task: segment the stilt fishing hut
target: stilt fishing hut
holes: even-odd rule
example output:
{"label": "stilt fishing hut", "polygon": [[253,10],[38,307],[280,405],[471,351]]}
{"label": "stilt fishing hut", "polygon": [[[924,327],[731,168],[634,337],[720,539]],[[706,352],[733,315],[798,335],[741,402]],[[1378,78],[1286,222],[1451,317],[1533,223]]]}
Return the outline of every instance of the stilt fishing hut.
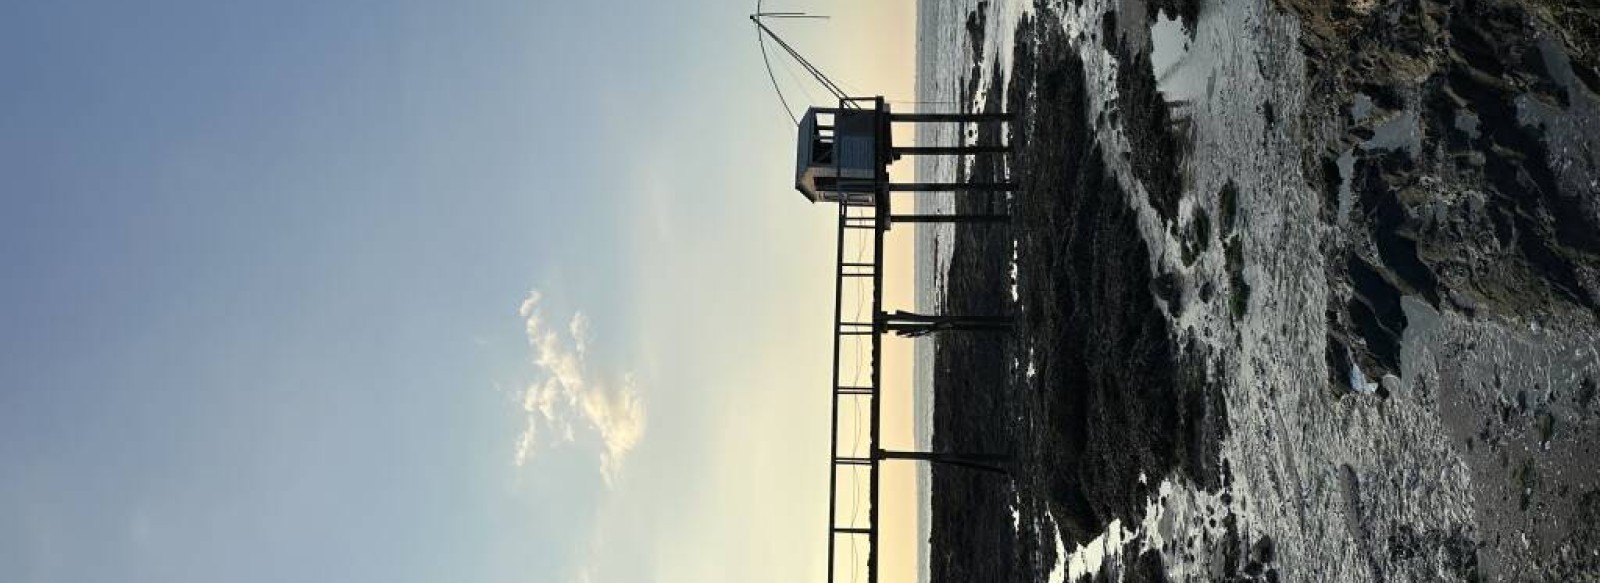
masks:
{"label": "stilt fishing hut", "polygon": [[[911,460],[1004,474],[1008,471],[1009,458],[995,454],[896,450],[885,447],[881,439],[881,350],[883,334],[913,337],[945,332],[1008,332],[1012,321],[1005,315],[926,315],[903,311],[885,311],[883,305],[883,245],[886,232],[896,223],[1006,223],[1007,214],[906,214],[893,212],[891,192],[1000,193],[1017,189],[1013,183],[897,183],[890,179],[889,167],[905,155],[951,155],[1004,154],[1009,148],[1001,145],[899,146],[893,143],[893,129],[896,123],[1006,123],[1011,117],[1004,113],[893,113],[883,96],[852,98],[767,27],[762,17],[807,18],[798,13],[760,13],[750,18],[755,23],[765,60],[767,39],[779,45],[838,100],[836,107],[811,107],[794,119],[797,130],[795,188],[811,202],[836,203],[839,217],[836,250],[831,437],[828,451],[829,483],[827,582],[833,583],[840,573],[839,559],[849,556],[852,563],[844,566],[849,581],[864,573],[866,583],[877,583],[879,572],[880,461]],[[840,491],[851,492],[864,480],[867,486],[867,517],[863,523],[855,516],[840,521]],[[847,285],[870,301],[868,315],[846,315],[844,306]],[[864,341],[868,354],[864,373],[857,364],[854,379],[843,376],[841,363],[855,356]],[[847,233],[863,234],[855,254],[846,253]],[[866,442],[860,443],[860,412],[865,410]],[[840,548],[856,549],[865,544],[864,562],[855,552],[839,553]],[[840,423],[844,411],[853,412],[847,426]],[[789,111],[780,89],[778,97]]]}
{"label": "stilt fishing hut", "polygon": [[[830,202],[854,205],[873,205],[888,200],[887,193],[894,191],[1012,191],[1016,185],[1007,183],[894,183],[889,180],[888,166],[905,155],[960,155],[1007,152],[1007,146],[964,145],[937,147],[896,147],[893,143],[893,124],[927,122],[979,123],[1009,120],[1009,115],[1001,113],[936,114],[928,113],[892,113],[883,96],[863,98],[841,96],[838,108],[811,107],[797,122],[796,189],[813,202]],[[929,222],[933,219],[905,216],[896,218],[903,222]],[[965,222],[973,217],[954,217],[941,222]]]}

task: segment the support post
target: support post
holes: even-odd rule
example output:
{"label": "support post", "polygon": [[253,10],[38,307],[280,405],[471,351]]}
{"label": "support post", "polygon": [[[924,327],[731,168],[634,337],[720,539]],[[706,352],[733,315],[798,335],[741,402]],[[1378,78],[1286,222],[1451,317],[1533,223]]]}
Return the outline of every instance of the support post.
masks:
{"label": "support post", "polygon": [[969,182],[967,183],[892,183],[888,185],[888,189],[893,192],[949,192],[972,191],[1014,191],[1019,189],[1018,183],[1009,182]]}
{"label": "support post", "polygon": [[1010,216],[1003,214],[923,214],[921,215],[894,215],[890,217],[891,222],[906,223],[999,223],[1009,221]]}
{"label": "support post", "polygon": [[973,454],[902,451],[879,449],[874,452],[878,460],[899,460],[922,461],[939,464],[943,464],[995,473],[1009,474],[1010,470],[1005,466],[1012,461],[1010,457],[997,454]]}
{"label": "support post", "polygon": [[874,325],[879,332],[893,333],[906,337],[917,337],[936,332],[955,331],[1008,331],[1012,325],[1012,317],[1006,316],[925,315],[901,311],[889,312],[880,312],[874,316]]}
{"label": "support post", "polygon": [[906,146],[892,148],[892,152],[895,156],[908,155],[960,155],[986,153],[1004,153],[1010,150],[1009,146]]}
{"label": "support post", "polygon": [[[880,464],[874,463],[869,466],[869,501],[868,518],[873,530],[868,536],[867,575],[868,583],[878,583],[880,550],[878,525],[881,503]],[[888,197],[883,197],[882,202],[875,215],[879,220],[880,227],[874,231],[872,246],[873,273],[871,299],[871,313],[878,314],[882,312],[883,298],[883,249],[890,211]],[[872,335],[870,343],[870,368],[869,385],[876,388],[882,387],[882,341],[880,336]],[[870,403],[869,436],[872,449],[880,449],[882,442],[881,422],[883,398],[872,398]],[[875,175],[875,190],[882,188],[887,178],[886,173],[880,172]],[[875,101],[876,110],[883,111],[885,105],[879,96]]]}
{"label": "support post", "polygon": [[890,115],[890,121],[895,122],[909,122],[913,123],[926,122],[982,122],[997,121],[1008,122],[1012,120],[1012,115],[1008,113],[901,113]]}

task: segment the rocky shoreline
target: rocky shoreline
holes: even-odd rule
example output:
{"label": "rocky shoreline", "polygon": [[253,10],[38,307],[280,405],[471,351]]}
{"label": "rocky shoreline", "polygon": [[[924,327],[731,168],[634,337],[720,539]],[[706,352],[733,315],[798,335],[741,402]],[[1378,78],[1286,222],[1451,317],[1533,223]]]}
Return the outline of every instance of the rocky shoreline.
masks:
{"label": "rocky shoreline", "polygon": [[[1011,313],[1018,321],[1012,335],[948,335],[936,341],[934,448],[1012,454],[1017,468],[1011,480],[945,467],[934,469],[931,580],[1041,580],[1078,575],[1101,580],[1600,580],[1600,285],[1600,114],[1594,30],[1598,9],[1543,2],[1413,0],[1232,2],[1218,0],[1036,2],[1018,24],[1007,71],[985,50],[989,5],[980,2],[965,22],[974,62],[957,92],[970,109],[1020,113],[1009,135],[979,131],[972,141],[1016,146],[1010,160],[979,159],[961,167],[964,179],[1017,179],[1023,191],[1009,200],[960,199],[958,212],[984,212],[997,203],[1015,216],[1010,227],[957,227],[942,305],[951,313]],[[1185,88],[1157,76],[1155,23],[1181,22],[1183,54],[1172,70],[1203,80]]]}

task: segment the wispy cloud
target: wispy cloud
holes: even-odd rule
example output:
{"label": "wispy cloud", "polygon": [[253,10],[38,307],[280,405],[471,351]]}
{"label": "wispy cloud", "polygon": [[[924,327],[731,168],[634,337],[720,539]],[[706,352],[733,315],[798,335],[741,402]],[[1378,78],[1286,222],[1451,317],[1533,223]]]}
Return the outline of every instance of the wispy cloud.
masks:
{"label": "wispy cloud", "polygon": [[597,374],[588,366],[589,333],[588,318],[581,313],[574,313],[563,334],[546,323],[540,304],[542,295],[534,289],[517,310],[524,322],[532,360],[540,376],[525,387],[521,404],[528,421],[515,446],[515,464],[524,465],[541,446],[542,441],[573,442],[579,431],[592,431],[602,443],[601,472],[608,484],[613,484],[620,472],[623,460],[641,439],[645,426],[645,412],[631,373],[610,378]]}

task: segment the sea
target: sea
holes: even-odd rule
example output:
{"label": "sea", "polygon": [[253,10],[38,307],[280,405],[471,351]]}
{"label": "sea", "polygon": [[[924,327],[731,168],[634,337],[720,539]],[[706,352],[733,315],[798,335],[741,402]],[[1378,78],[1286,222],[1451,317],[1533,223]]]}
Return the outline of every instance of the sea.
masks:
{"label": "sea", "polygon": [[[920,0],[917,12],[917,55],[914,103],[892,103],[894,110],[933,113],[969,111],[987,95],[987,80],[970,103],[962,103],[960,87],[971,71],[975,53],[966,28],[968,16],[984,4],[984,46],[975,49],[982,52],[980,79],[989,80],[993,66],[1009,72],[1015,27],[1031,0]],[[953,228],[949,225],[917,225],[914,252],[915,303],[918,313],[938,313],[949,263]],[[913,371],[916,446],[923,451],[931,450],[934,402],[933,379],[936,335],[918,339],[914,350]],[[931,531],[931,472],[926,464],[919,464],[916,486],[919,498],[919,583],[928,583]],[[950,182],[956,179],[960,159],[946,156],[924,156],[914,159],[914,170],[918,182]],[[918,145],[938,145],[968,143],[976,139],[975,134],[960,135],[956,124],[919,124],[914,137]],[[918,196],[915,209],[919,215],[953,212],[953,195],[943,193]]]}

